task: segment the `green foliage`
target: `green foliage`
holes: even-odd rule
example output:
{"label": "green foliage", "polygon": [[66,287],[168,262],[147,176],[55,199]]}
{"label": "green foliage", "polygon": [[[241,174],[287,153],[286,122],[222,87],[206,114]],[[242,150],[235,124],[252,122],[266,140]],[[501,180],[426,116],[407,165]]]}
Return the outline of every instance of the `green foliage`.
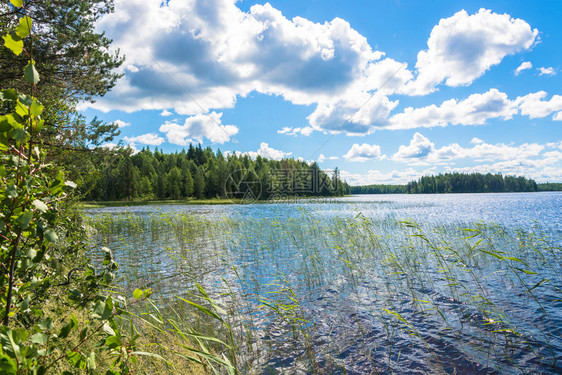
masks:
{"label": "green foliage", "polygon": [[406,185],[395,185],[373,184],[375,185],[353,186],[351,188],[351,193],[354,194],[402,194],[406,192]]}
{"label": "green foliage", "polygon": [[[113,0],[80,0],[74,1],[26,0],[24,1],[12,1],[12,6],[4,1],[0,6],[0,25],[5,35],[7,30],[15,30],[11,35],[24,39],[33,31],[33,38],[28,38],[25,42],[25,48],[29,51],[33,44],[33,58],[40,63],[40,69],[44,83],[38,98],[50,107],[57,98],[50,96],[54,94],[63,96],[66,100],[87,99],[96,95],[104,95],[116,82],[120,75],[114,71],[124,60],[118,53],[110,52],[110,40],[101,33],[95,31],[95,22],[103,15],[113,11]],[[0,55],[0,87],[10,86],[20,90],[26,89],[26,84],[21,79],[21,72],[30,56],[12,57],[7,50],[1,50]]]}
{"label": "green foliage", "polygon": [[23,42],[20,37],[16,34],[12,33],[7,35],[3,36],[4,42],[4,46],[9,49],[16,55],[20,55],[23,51]]}
{"label": "green foliage", "polygon": [[243,198],[245,193],[244,189],[253,189],[252,193],[258,199],[293,196],[341,196],[350,192],[350,186],[340,178],[338,169],[331,176],[320,169],[316,163],[310,165],[299,160],[285,159],[279,161],[258,157],[254,160],[246,155],[229,154],[226,158],[219,150],[215,154],[209,146],[204,150],[200,144],[196,146],[190,145],[188,150],[166,155],[157,149],[153,152],[147,148],[133,155],[127,150],[116,151],[113,155],[92,163],[89,172],[91,179],[79,189],[85,200],[118,200],[149,199],[224,198]]}
{"label": "green foliage", "polygon": [[469,174],[455,173],[448,173],[435,176],[424,176],[417,181],[413,181],[407,184],[406,189],[406,193],[469,193],[492,192],[528,192],[539,191],[535,181],[524,177],[504,176],[500,174],[487,174],[473,173]]}
{"label": "green foliage", "polygon": [[[128,306],[126,297],[111,294],[105,290],[113,281],[117,267],[109,250],[104,249],[104,260],[98,269],[88,264],[74,268],[64,277],[64,264],[71,264],[85,245],[85,234],[74,219],[63,213],[67,191],[76,187],[75,183],[67,180],[63,171],[55,165],[47,162],[47,153],[42,146],[41,137],[45,122],[42,116],[46,108],[35,97],[19,93],[13,89],[0,91],[0,107],[4,109],[0,116],[0,303],[2,323],[0,327],[0,373],[5,374],[32,374],[94,372],[97,368],[97,355],[108,355],[114,359],[105,374],[129,374],[131,365],[136,361],[136,340],[138,336],[133,332],[126,334],[118,323],[118,318],[127,311]],[[15,32],[4,36],[5,44],[16,56],[24,50],[29,59],[23,73],[35,93],[39,77],[31,51],[24,48],[22,38],[32,38],[31,18],[26,13],[28,2],[12,1],[12,6],[21,8],[22,16]],[[133,293],[133,304],[150,296],[150,289]],[[64,311],[64,306],[74,309],[88,318],[80,320]],[[45,302],[55,299],[57,314],[50,314],[45,308]],[[74,272],[81,272],[77,280],[73,279]],[[93,341],[99,341],[94,348]]]}
{"label": "green foliage", "polygon": [[562,183],[542,183],[538,184],[538,190],[541,191],[562,191]]}
{"label": "green foliage", "polygon": [[33,94],[45,107],[42,116],[44,128],[41,136],[48,161],[66,166],[69,177],[79,182],[88,178],[88,163],[83,162],[81,155],[86,153],[103,154],[104,150],[90,150],[90,147],[111,141],[119,132],[117,124],[107,124],[95,119],[89,122],[76,110],[76,104],[84,100],[103,95],[114,86],[120,74],[115,72],[124,59],[110,49],[111,40],[94,30],[96,20],[113,10],[113,0],[81,0],[75,1],[28,0],[22,1],[4,2],[0,3],[0,28],[4,37],[2,44],[8,48],[0,47],[0,88],[13,88],[23,93],[29,91],[29,83],[38,84],[41,71],[41,84]]}
{"label": "green foliage", "polygon": [[523,177],[503,176],[500,174],[486,174],[474,173],[470,174],[454,173],[448,173],[435,176],[425,176],[416,181],[412,181],[405,185],[388,185],[380,184],[350,187],[353,194],[397,194],[410,193],[414,194],[423,193],[469,193],[492,192],[528,192],[552,190],[562,190],[560,187],[556,188],[555,184],[537,184],[534,180]]}

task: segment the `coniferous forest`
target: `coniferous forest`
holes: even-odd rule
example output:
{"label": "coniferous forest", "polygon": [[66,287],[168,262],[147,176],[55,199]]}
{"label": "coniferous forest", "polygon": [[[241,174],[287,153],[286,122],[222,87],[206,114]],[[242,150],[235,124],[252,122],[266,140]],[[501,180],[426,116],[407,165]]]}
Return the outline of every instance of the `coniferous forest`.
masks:
{"label": "coniferous forest", "polygon": [[434,176],[425,176],[415,181],[412,181],[405,185],[385,185],[381,184],[373,185],[355,186],[351,187],[351,194],[400,194],[404,193],[415,194],[456,193],[477,193],[500,192],[531,192],[553,190],[557,190],[559,184],[537,184],[534,180],[523,177],[507,176],[500,174],[489,174],[473,173],[469,174],[457,173],[447,173]]}
{"label": "coniferous forest", "polygon": [[487,174],[473,173],[469,174],[455,173],[448,173],[435,176],[426,176],[422,177],[417,181],[412,181],[406,185],[406,193],[469,193],[492,192],[529,192],[538,191],[537,183],[533,180],[521,176],[517,177],[513,176],[504,176],[501,174]]}
{"label": "coniferous forest", "polygon": [[176,200],[190,198],[202,199],[215,198],[268,199],[274,197],[305,196],[340,196],[351,193],[349,185],[340,178],[338,169],[328,172],[322,171],[316,163],[311,164],[293,159],[273,160],[259,156],[254,159],[247,155],[235,154],[223,154],[219,149],[216,153],[209,147],[203,148],[200,144],[175,153],[163,153],[157,149],[153,151],[147,148],[135,154],[126,150],[116,153],[113,158],[102,158],[99,163],[92,162],[88,173],[82,176],[81,192],[84,200],[94,201],[148,199],[171,199]]}

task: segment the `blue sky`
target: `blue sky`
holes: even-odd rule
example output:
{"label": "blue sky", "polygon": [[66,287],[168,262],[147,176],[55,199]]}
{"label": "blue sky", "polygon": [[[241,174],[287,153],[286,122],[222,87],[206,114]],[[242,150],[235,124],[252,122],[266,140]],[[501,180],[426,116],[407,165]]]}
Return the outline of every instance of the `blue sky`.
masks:
{"label": "blue sky", "polygon": [[79,107],[88,118],[95,117],[122,125],[119,140],[137,150],[148,145],[172,153],[195,141],[220,150],[274,158],[291,157],[317,161],[324,170],[339,167],[350,184],[404,183],[424,175],[456,171],[524,175],[540,182],[562,182],[562,35],[559,20],[562,9],[561,2],[486,1],[482,2],[429,1],[278,1],[264,2],[223,0],[189,1],[115,0],[115,13],[103,17],[96,27],[106,33],[127,59],[121,70],[125,75],[108,95]]}

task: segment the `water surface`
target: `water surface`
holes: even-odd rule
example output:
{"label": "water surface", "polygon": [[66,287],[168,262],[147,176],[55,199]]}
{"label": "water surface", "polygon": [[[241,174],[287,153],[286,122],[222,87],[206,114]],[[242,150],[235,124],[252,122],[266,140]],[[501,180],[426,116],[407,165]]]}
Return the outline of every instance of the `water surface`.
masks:
{"label": "water surface", "polygon": [[[435,195],[367,195],[323,200],[223,206],[163,205],[92,209],[87,211],[99,232],[98,240],[114,249],[121,267],[121,281],[126,288],[151,286],[163,301],[193,289],[194,279],[202,285],[220,302],[231,308],[233,321],[246,341],[251,331],[252,343],[239,348],[244,370],[270,374],[289,373],[363,374],[368,373],[556,373],[562,371],[556,358],[562,357],[562,311],[560,247],[562,243],[562,193],[459,194]],[[267,306],[289,306],[282,315]]]}

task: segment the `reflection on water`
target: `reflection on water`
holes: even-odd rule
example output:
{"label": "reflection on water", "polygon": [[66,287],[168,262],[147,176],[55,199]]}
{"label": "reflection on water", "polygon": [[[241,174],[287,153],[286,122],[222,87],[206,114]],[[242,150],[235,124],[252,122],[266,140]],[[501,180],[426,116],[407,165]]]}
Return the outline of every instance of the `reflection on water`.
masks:
{"label": "reflection on water", "polygon": [[93,225],[98,229],[98,240],[113,248],[121,268],[121,281],[126,288],[152,287],[161,300],[188,293],[196,280],[217,300],[227,306],[232,323],[244,344],[239,348],[243,373],[253,369],[263,374],[298,373],[354,374],[398,372],[403,373],[556,373],[562,371],[556,359],[562,355],[562,284],[560,252],[562,193],[523,194],[390,195],[345,197],[328,203],[260,204],[237,206],[145,206],[89,210]]}

